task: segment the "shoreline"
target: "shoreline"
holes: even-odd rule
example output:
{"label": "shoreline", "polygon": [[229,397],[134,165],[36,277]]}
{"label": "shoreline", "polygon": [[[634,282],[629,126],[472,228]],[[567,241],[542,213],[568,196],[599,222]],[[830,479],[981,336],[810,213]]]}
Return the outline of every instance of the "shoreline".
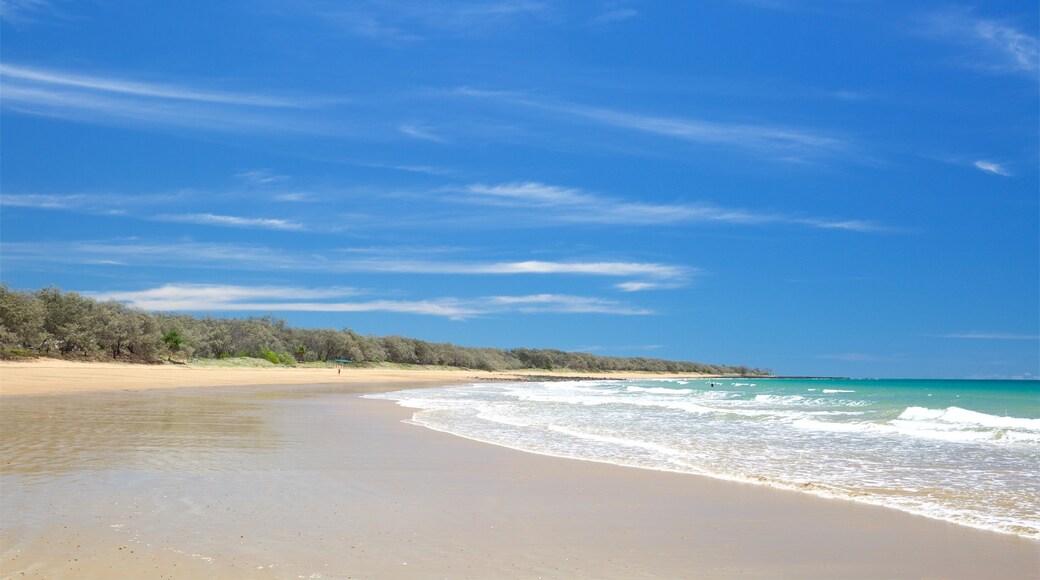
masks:
{"label": "shoreline", "polygon": [[[409,423],[413,410],[360,396],[384,385],[284,386],[87,393],[56,397],[16,397],[5,400],[4,443],[9,463],[4,466],[3,525],[0,529],[0,556],[5,576],[87,577],[144,576],[253,578],[322,577],[583,578],[681,577],[900,578],[1033,578],[1040,572],[1035,542],[871,506],[703,477],[538,455],[447,434]],[[64,445],[37,446],[40,436]]]}
{"label": "shoreline", "polygon": [[[801,383],[786,391],[722,379],[723,392],[707,391],[707,380],[660,388],[654,383],[600,384],[590,389],[577,382],[558,389],[551,385],[509,385],[371,395],[365,398],[389,399],[413,411],[413,423],[432,430],[527,453],[670,473],[698,475],[720,481],[798,492],[822,499],[877,506],[984,531],[1040,542],[1037,514],[1035,419],[990,415],[946,406],[959,403],[974,409],[971,391],[952,390],[953,395],[888,400],[881,386],[871,391],[866,381],[824,389]],[[952,424],[964,431],[934,433],[920,430],[935,423],[910,421],[912,416],[948,416],[967,423],[938,423],[939,428]],[[737,423],[723,418],[766,417],[768,421],[747,420]],[[882,385],[892,391],[902,391],[901,380]],[[890,427],[885,421],[898,415],[903,424]],[[855,417],[843,423],[833,421],[832,415]],[[1010,431],[1020,425],[1024,432]]]}
{"label": "shoreline", "polygon": [[[578,458],[528,450],[440,430],[412,420],[416,409],[396,406],[405,416],[401,424],[451,439],[460,439],[472,445],[496,448],[520,461],[517,455],[561,465],[578,464],[565,469],[576,471],[586,469],[598,479],[623,478],[643,484],[652,481],[687,500],[704,503],[693,508],[697,514],[711,513],[713,518],[699,523],[724,536],[713,540],[732,550],[737,542],[757,544],[775,558],[780,554],[769,549],[783,543],[792,526],[798,528],[798,538],[782,548],[786,568],[777,568],[775,562],[762,560],[743,562],[735,576],[822,578],[930,577],[943,578],[975,578],[993,575],[1009,578],[1040,578],[1040,539],[952,522],[875,503],[807,493],[797,489],[686,472],[633,466],[601,460]],[[973,553],[973,544],[982,563],[1004,549],[1020,555],[1002,562],[1010,566],[1003,572],[981,566],[975,556],[966,557],[976,568],[966,562],[954,564],[947,557]],[[714,518],[742,521],[754,527],[755,531],[727,529]],[[852,553],[865,546],[872,546],[876,555],[883,552],[890,561],[876,562],[867,554]],[[700,570],[695,575],[728,577],[733,571],[720,566],[712,571]],[[831,544],[819,554],[814,543]],[[765,506],[759,514],[749,504]],[[699,558],[708,559],[716,555],[697,554]],[[638,491],[624,494],[642,497]],[[711,543],[706,537],[697,541]],[[368,399],[393,403],[385,399]],[[737,513],[724,513],[727,508]]]}
{"label": "shoreline", "polygon": [[410,385],[427,384],[434,386],[495,381],[541,381],[649,378],[709,378],[717,376],[692,373],[611,372],[606,373],[554,372],[538,369],[511,371],[484,371],[471,369],[376,367],[234,367],[182,364],[162,364],[150,365],[131,363],[69,361],[58,359],[37,359],[30,361],[0,361],[0,397],[125,390],[143,390],[161,388],[188,388],[257,385],[323,385],[372,383]]}
{"label": "shoreline", "polygon": [[657,473],[696,477],[724,483],[800,494],[826,501],[843,502],[895,511],[910,516],[923,518],[939,523],[957,526],[984,533],[1010,537],[1035,543],[1040,551],[1040,537],[1027,536],[994,528],[948,520],[925,513],[851,496],[843,496],[830,493],[822,493],[794,484],[785,484],[763,480],[744,479],[719,475],[629,464],[602,459],[575,456],[528,449],[457,433],[423,424],[408,418],[404,423],[453,437],[457,437],[483,445],[489,445],[512,451],[555,459],[594,463],[624,469],[632,469]]}
{"label": "shoreline", "polygon": [[[315,574],[336,577],[548,577],[552,578],[723,577],[874,578],[878,577],[1029,578],[1040,576],[1040,557],[1034,540],[954,524],[883,507],[754,484],[533,453],[435,430],[412,422],[415,410],[362,395],[421,386],[449,386],[461,379],[411,370],[375,369],[340,380],[286,384],[230,383],[203,389],[166,386],[164,381],[187,374],[152,373],[147,385],[122,365],[95,368],[77,390],[63,390],[64,384],[85,379],[83,363],[46,367],[0,363],[3,402],[3,512],[10,515],[0,525],[0,556],[5,577],[24,572],[56,577],[167,574],[176,577],[280,577]],[[21,394],[9,395],[8,382],[19,367],[58,383],[49,387],[15,382]],[[256,380],[252,369],[217,369],[225,381]],[[292,375],[302,381],[314,374]]]}

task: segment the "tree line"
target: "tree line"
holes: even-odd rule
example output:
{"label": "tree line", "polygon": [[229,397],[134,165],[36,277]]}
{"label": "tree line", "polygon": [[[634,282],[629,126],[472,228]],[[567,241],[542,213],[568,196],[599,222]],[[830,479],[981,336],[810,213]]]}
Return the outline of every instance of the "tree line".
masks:
{"label": "tree line", "polygon": [[285,365],[344,359],[359,363],[393,363],[446,366],[484,370],[557,369],[598,372],[622,371],[687,372],[718,374],[763,375],[769,371],[741,366],[716,365],[638,357],[611,357],[549,349],[507,349],[466,347],[397,336],[364,336],[350,330],[296,328],[271,315],[242,318],[198,317],[184,314],[152,313],[112,301],[100,301],[51,287],[33,291],[15,291],[0,284],[0,351],[5,357],[50,356],[82,359],[153,363],[166,359],[254,357]]}

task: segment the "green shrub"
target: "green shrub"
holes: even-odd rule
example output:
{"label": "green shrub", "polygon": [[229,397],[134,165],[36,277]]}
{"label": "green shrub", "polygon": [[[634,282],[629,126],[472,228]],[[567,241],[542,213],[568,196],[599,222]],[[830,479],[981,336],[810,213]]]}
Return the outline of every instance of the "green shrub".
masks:
{"label": "green shrub", "polygon": [[296,358],[290,353],[286,352],[282,352],[277,355],[279,359],[280,364],[288,366],[295,366],[297,362]]}
{"label": "green shrub", "polygon": [[262,349],[259,354],[259,357],[268,361],[275,364],[281,364],[280,356],[269,349]]}
{"label": "green shrub", "polygon": [[38,358],[39,354],[34,351],[20,348],[14,348],[12,349],[5,349],[0,352],[0,357],[7,359]]}

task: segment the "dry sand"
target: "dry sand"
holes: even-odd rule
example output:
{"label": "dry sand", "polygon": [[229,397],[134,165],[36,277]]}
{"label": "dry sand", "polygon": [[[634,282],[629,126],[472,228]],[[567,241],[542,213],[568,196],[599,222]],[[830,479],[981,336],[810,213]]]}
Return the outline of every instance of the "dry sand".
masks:
{"label": "dry sand", "polygon": [[411,413],[389,402],[361,399],[356,393],[397,388],[398,384],[362,383],[313,386],[270,386],[163,389],[4,397],[0,403],[0,573],[3,577],[440,578],[1040,578],[1040,542],[962,527],[890,510],[748,485],[533,455],[479,443],[403,423]]}
{"label": "dry sand", "polygon": [[474,370],[371,368],[361,368],[348,365],[341,368],[293,368],[289,367],[241,368],[198,366],[179,364],[144,365],[138,364],[79,362],[54,359],[37,359],[32,361],[0,361],[0,396],[162,388],[244,385],[358,384],[417,383],[451,384],[461,382],[504,380],[517,380],[532,376],[551,376],[573,378],[632,378],[652,376],[687,377],[703,377],[708,375],[686,374],[659,374],[624,372],[600,373],[556,373],[539,370],[511,372],[490,372]]}

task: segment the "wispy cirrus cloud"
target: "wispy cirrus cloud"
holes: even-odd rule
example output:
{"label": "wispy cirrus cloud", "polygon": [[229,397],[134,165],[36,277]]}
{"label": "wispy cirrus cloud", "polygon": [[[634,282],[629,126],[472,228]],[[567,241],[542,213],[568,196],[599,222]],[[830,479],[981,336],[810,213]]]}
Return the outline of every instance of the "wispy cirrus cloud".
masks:
{"label": "wispy cirrus cloud", "polygon": [[636,9],[624,7],[614,7],[603,12],[595,16],[592,20],[592,24],[601,25],[615,23],[635,18],[640,14]]}
{"label": "wispy cirrus cloud", "polygon": [[843,230],[867,233],[876,232],[885,232],[892,231],[891,228],[886,227],[867,220],[830,220],[811,218],[787,218],[779,221],[787,221],[791,223],[807,225],[816,228],[834,230]]}
{"label": "wispy cirrus cloud", "polygon": [[274,199],[278,201],[291,202],[295,203],[300,202],[308,202],[313,201],[313,196],[307,193],[301,192],[285,192],[285,193],[274,194]]}
{"label": "wispy cirrus cloud", "polygon": [[0,73],[8,82],[17,81],[27,81],[43,86],[62,86],[108,93],[158,98],[162,99],[222,104],[228,104],[264,107],[295,108],[301,107],[302,103],[280,98],[259,95],[206,91],[173,85],[148,83],[115,78],[100,77],[7,64],[0,64]]}
{"label": "wispy cirrus cloud", "polygon": [[344,267],[368,271],[390,273],[452,274],[471,275],[573,275],[615,277],[645,277],[672,281],[684,280],[697,272],[692,268],[656,263],[625,262],[529,261],[499,262],[477,262],[411,261],[380,259],[381,260],[342,262]]}
{"label": "wispy cirrus cloud", "polygon": [[603,108],[580,106],[564,106],[558,110],[591,120],[618,127],[699,143],[729,145],[771,154],[796,154],[829,152],[846,147],[841,140],[802,130],[775,126],[726,123],[703,120],[666,117],[638,114]]}
{"label": "wispy cirrus cloud", "polygon": [[[260,270],[265,261],[269,269],[292,270],[299,256],[273,247],[231,243],[219,243],[176,240],[148,241],[138,238],[123,238],[108,240],[88,240],[61,242],[46,241],[28,242],[0,242],[4,260],[11,262],[17,261],[32,264],[73,264],[85,261],[133,266],[148,265],[169,268],[217,268],[241,270]],[[310,264],[301,264],[295,269],[310,270]]]}
{"label": "wispy cirrus cloud", "polygon": [[552,210],[538,212],[537,217],[544,221],[563,223],[585,223],[627,225],[655,225],[706,222],[714,222],[745,225],[776,224],[792,224],[824,229],[833,229],[866,232],[887,231],[886,227],[864,220],[832,220],[720,207],[703,203],[697,204],[681,203],[667,204],[633,203],[573,188],[563,187],[534,182],[515,182],[499,184],[473,184],[461,190],[468,196],[453,199],[457,201],[525,209]]}
{"label": "wispy cirrus cloud", "polygon": [[320,104],[319,100],[278,97],[256,93],[208,90],[169,82],[147,82],[114,76],[90,75],[17,64],[0,64],[0,79],[2,86],[0,107],[15,112],[95,123],[137,123],[243,132],[273,131],[302,133],[321,133],[329,130],[321,124],[302,115],[305,109],[312,109]]}
{"label": "wispy cirrus cloud", "polygon": [[87,294],[109,300],[124,301],[134,301],[137,305],[182,302],[189,305],[192,301],[211,303],[227,303],[258,299],[271,300],[293,300],[338,298],[360,295],[360,291],[350,287],[314,288],[279,286],[251,286],[208,284],[168,284],[163,286],[146,290],[126,292],[113,291]]}
{"label": "wispy cirrus cloud", "polygon": [[42,20],[55,18],[62,19],[66,16],[64,8],[58,5],[59,3],[52,0],[3,0],[0,4],[0,19],[11,24],[21,25],[38,22]]}
{"label": "wispy cirrus cloud", "polygon": [[645,315],[654,314],[652,310],[628,306],[615,301],[602,298],[559,294],[538,294],[519,296],[495,296],[487,299],[488,306],[493,309],[500,307],[506,310],[512,310],[525,313],[585,313],[627,315]]}
{"label": "wispy cirrus cloud", "polygon": [[57,195],[53,194],[29,194],[7,193],[0,197],[0,206],[4,206],[61,210],[102,215],[110,215],[114,213],[126,214],[129,209],[165,204],[180,203],[194,195],[189,189],[173,193],[130,195],[107,193],[82,193]]}
{"label": "wispy cirrus cloud", "polygon": [[0,205],[6,206],[51,209],[71,209],[86,203],[90,196],[83,195],[66,195],[28,194],[6,194],[0,197]]}
{"label": "wispy cirrus cloud", "polygon": [[436,133],[429,127],[419,124],[400,124],[397,129],[403,134],[414,139],[443,143],[445,139]]}
{"label": "wispy cirrus cloud", "polygon": [[119,215],[157,221],[173,221],[183,223],[195,223],[202,226],[214,226],[230,228],[259,228],[271,230],[302,231],[306,229],[302,223],[285,219],[204,213],[160,214],[142,213],[140,208],[151,207],[179,202],[196,197],[197,193],[184,191],[179,193],[130,195],[110,193],[76,193],[65,195],[11,193],[0,196],[0,206],[18,207],[70,211],[96,215]]}
{"label": "wispy cirrus cloud", "polygon": [[177,222],[204,225],[211,225],[232,227],[298,231],[305,229],[303,224],[281,219],[248,217],[212,214],[213,213],[202,213],[200,214],[164,214],[154,217],[159,221]]}
{"label": "wispy cirrus cloud", "polygon": [[672,264],[626,261],[575,261],[519,260],[515,261],[439,260],[408,259],[418,252],[407,248],[380,251],[378,258],[337,258],[333,256],[353,253],[348,251],[322,250],[300,253],[287,251],[267,246],[179,241],[153,242],[132,238],[122,240],[98,241],[23,243],[2,243],[4,260],[37,263],[79,263],[87,261],[136,266],[144,265],[174,268],[228,268],[257,271],[279,270],[284,271],[481,276],[580,276],[598,278],[630,278],[643,282],[675,287],[683,285],[700,272],[695,268]]}
{"label": "wispy cirrus cloud", "polygon": [[1011,176],[1010,172],[1004,165],[989,161],[981,160],[977,160],[972,164],[976,168],[987,173],[1003,176]]}
{"label": "wispy cirrus cloud", "polygon": [[[151,221],[159,221],[242,228],[255,228],[302,231],[306,229],[302,223],[282,219],[228,215],[209,213],[173,214],[145,212],[140,209],[182,203],[187,200],[201,198],[202,194],[189,190],[169,194],[154,194],[130,195],[101,193],[97,194],[78,194],[60,195],[38,194],[6,194],[0,198],[0,206],[20,207],[78,212],[96,215],[119,215]],[[302,201],[307,199],[305,195],[287,193],[275,196],[282,201]]]}
{"label": "wispy cirrus cloud", "polygon": [[954,8],[929,14],[922,19],[921,32],[926,35],[960,45],[968,51],[960,57],[959,62],[968,67],[995,73],[1024,74],[1035,80],[1040,67],[1040,43],[1037,38],[1006,22],[976,16],[970,9]]}
{"label": "wispy cirrus cloud", "polygon": [[246,183],[254,185],[270,185],[284,182],[289,180],[289,176],[278,174],[270,170],[264,169],[255,169],[237,173],[234,177]]}
{"label": "wispy cirrus cloud", "polygon": [[643,291],[675,287],[671,284],[667,283],[636,281],[629,281],[615,284],[615,288],[624,292],[639,292]]}
{"label": "wispy cirrus cloud", "polygon": [[[314,0],[302,4],[303,11],[351,35],[393,45],[406,45],[422,42],[432,37],[483,35],[522,23],[550,23],[562,21],[558,10],[550,3],[527,0],[498,0],[490,2],[476,2],[464,0],[448,0],[433,2],[418,0],[395,2],[362,1],[347,3]],[[301,3],[293,3],[294,14],[300,12]]]}
{"label": "wispy cirrus cloud", "polygon": [[970,332],[964,332],[943,334],[931,335],[938,338],[977,340],[1020,340],[1033,341],[1040,340],[1040,335],[1033,335],[1016,333],[998,332],[979,332],[974,331]]}
{"label": "wispy cirrus cloud", "polygon": [[535,98],[521,93],[485,90],[462,87],[454,90],[451,94],[523,107],[530,110],[546,112],[571,121],[623,129],[639,133],[669,138],[697,144],[732,147],[774,159],[794,161],[803,161],[809,158],[842,154],[851,154],[853,147],[846,139],[812,130],[778,125],[740,123],[639,113],[608,108]]}
{"label": "wispy cirrus cloud", "polygon": [[[580,189],[535,182],[508,182],[492,184],[478,183],[409,192],[366,190],[364,194],[384,197],[391,203],[372,209],[383,213],[366,214],[362,217],[338,215],[336,223],[324,210],[312,217],[306,228],[301,222],[252,216],[225,215],[218,204],[244,196],[244,190],[206,191],[186,189],[167,194],[6,194],[0,200],[0,205],[41,208],[110,215],[114,210],[139,219],[240,227],[262,227],[287,230],[339,231],[344,219],[356,220],[355,228],[388,227],[430,228],[432,223],[441,228],[570,226],[575,224],[596,225],[656,226],[715,222],[736,225],[788,224],[823,229],[868,232],[892,231],[887,227],[867,220],[819,218],[795,214],[722,207],[708,203],[660,203],[634,202]],[[321,195],[331,199],[343,194],[334,190],[318,194],[310,192],[272,189],[268,187],[287,178],[257,171],[239,179],[264,187],[273,200],[287,202],[313,201]],[[415,213],[416,204],[400,204],[402,200],[437,199],[438,206],[463,205],[483,208],[471,212],[470,219],[460,220],[458,210]],[[164,206],[182,205],[188,201],[211,210],[187,214],[163,212]]]}
{"label": "wispy cirrus cloud", "polygon": [[561,294],[544,294],[466,298],[449,297],[421,300],[311,301],[357,295],[357,291],[350,288],[330,288],[324,289],[270,286],[168,284],[161,287],[137,291],[82,292],[87,295],[102,300],[114,300],[147,310],[159,311],[230,311],[265,312],[383,312],[445,317],[458,320],[510,312],[519,313],[595,314],[632,316],[654,314],[649,310],[630,306],[602,298]]}
{"label": "wispy cirrus cloud", "polygon": [[348,161],[352,165],[405,172],[439,176],[449,176],[458,172],[452,169],[425,165],[410,165],[387,163],[382,163],[367,161]]}

